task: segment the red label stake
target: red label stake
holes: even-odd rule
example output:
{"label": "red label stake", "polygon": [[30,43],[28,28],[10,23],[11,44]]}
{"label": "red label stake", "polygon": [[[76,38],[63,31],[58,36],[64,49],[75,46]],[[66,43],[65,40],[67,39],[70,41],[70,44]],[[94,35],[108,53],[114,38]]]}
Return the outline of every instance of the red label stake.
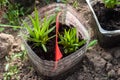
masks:
{"label": "red label stake", "polygon": [[56,43],[55,56],[55,61],[57,61],[61,59],[63,55],[62,54],[59,48],[58,43],[58,36],[59,24],[59,18],[62,12],[59,12],[56,18]]}

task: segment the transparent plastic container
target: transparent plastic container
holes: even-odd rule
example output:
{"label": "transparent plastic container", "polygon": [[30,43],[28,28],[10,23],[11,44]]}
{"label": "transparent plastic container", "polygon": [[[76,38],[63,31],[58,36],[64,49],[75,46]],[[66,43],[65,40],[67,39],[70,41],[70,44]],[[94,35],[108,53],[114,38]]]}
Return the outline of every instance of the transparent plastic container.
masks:
{"label": "transparent plastic container", "polygon": [[93,14],[93,16],[96,22],[97,26],[95,28],[96,33],[98,40],[98,41],[101,46],[101,47],[106,48],[111,48],[117,46],[119,46],[120,44],[120,30],[115,30],[111,31],[103,29],[100,24],[96,15],[93,8],[93,5],[96,4],[97,1],[102,1],[100,0],[86,0],[87,3]]}
{"label": "transparent plastic container", "polygon": [[[68,71],[75,66],[76,66],[76,64],[80,62],[85,53],[87,49],[87,44],[88,46],[89,40],[90,38],[87,30],[85,26],[81,23],[82,19],[80,20],[78,15],[76,11],[69,5],[64,4],[60,3],[54,3],[39,9],[38,10],[39,13],[41,18],[45,18],[43,17],[47,14],[48,16],[51,15],[55,14],[57,9],[59,8],[63,13],[60,17],[60,22],[69,26],[70,25],[71,25],[75,26],[80,34],[78,34],[82,37],[81,38],[86,40],[86,44],[80,48],[80,49],[73,53],[61,59],[57,62],[57,65],[56,69],[53,68],[55,68],[55,64],[56,62],[54,61],[43,60],[39,57],[34,52],[27,43],[27,41],[23,38],[22,38],[28,52],[28,56],[34,68],[39,74],[39,75],[50,78],[55,78],[53,79],[58,80],[58,76],[60,76],[67,72]],[[22,31],[22,35],[26,34],[26,31]],[[29,22],[29,19],[28,18],[25,20]],[[34,14],[35,13],[31,14],[33,16]],[[54,54],[54,51],[53,52]]]}

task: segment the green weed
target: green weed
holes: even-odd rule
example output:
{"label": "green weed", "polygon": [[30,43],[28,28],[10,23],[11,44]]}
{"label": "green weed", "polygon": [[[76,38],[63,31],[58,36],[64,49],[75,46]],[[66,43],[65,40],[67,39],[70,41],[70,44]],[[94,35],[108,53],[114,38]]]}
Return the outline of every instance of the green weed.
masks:
{"label": "green weed", "polygon": [[79,4],[77,0],[75,0],[72,6],[76,9],[78,8]]}
{"label": "green weed", "polygon": [[11,77],[14,76],[16,80],[18,80],[18,78],[16,74],[20,73],[19,72],[18,66],[16,65],[10,66],[10,64],[7,64],[6,67],[6,71],[3,76],[4,76],[4,80],[11,80]]}
{"label": "green weed", "polygon": [[[6,14],[5,13],[4,18],[8,20],[9,23],[7,24],[11,25],[16,26],[20,25],[21,21],[22,21],[19,16],[22,15],[24,15],[23,10],[23,8],[20,8],[19,10],[19,6],[21,5],[17,4],[14,4],[14,5],[10,3],[9,2],[8,7]],[[15,27],[12,29],[16,30],[18,28]]]}
{"label": "green weed", "polygon": [[15,60],[20,59],[22,61],[24,61],[25,60],[27,56],[26,55],[26,50],[22,50],[24,51],[18,53],[14,53],[11,55],[7,57],[6,55],[6,57],[7,65],[6,63],[5,70],[6,72],[3,74],[4,78],[4,80],[11,80],[12,78],[13,75],[15,79],[15,80],[19,80],[17,74],[19,73],[19,69],[17,68],[19,68],[17,64],[12,64]]}
{"label": "green weed", "polygon": [[92,47],[98,43],[98,40],[92,40],[90,43],[89,41],[88,48]]}
{"label": "green weed", "polygon": [[1,9],[4,5],[5,7],[8,2],[8,0],[0,0],[0,7]]}
{"label": "green weed", "polygon": [[104,3],[107,8],[114,8],[116,6],[114,5],[119,5],[120,3],[120,1],[118,0],[103,0]]}

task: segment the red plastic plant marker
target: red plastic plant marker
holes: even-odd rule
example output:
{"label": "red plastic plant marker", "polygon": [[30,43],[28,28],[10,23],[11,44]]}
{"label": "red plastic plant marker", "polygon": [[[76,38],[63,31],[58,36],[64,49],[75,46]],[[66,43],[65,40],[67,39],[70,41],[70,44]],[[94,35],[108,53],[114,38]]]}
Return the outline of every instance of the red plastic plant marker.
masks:
{"label": "red plastic plant marker", "polygon": [[58,43],[58,36],[59,24],[59,16],[60,16],[62,12],[59,12],[56,18],[56,38],[55,51],[55,65],[53,71],[55,71],[57,67],[57,63],[59,59],[60,60],[62,57],[63,56],[59,48]]}
{"label": "red plastic plant marker", "polygon": [[55,53],[55,61],[57,61],[61,59],[63,55],[62,54],[59,48],[58,43],[58,36],[59,24],[59,18],[62,12],[59,12],[56,18],[56,44],[55,48],[56,46]]}

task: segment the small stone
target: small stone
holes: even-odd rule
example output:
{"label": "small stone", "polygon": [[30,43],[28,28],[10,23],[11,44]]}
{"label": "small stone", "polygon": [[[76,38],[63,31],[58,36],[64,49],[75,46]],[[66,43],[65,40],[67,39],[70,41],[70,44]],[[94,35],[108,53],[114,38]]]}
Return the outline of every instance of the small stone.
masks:
{"label": "small stone", "polygon": [[105,67],[106,61],[96,52],[98,51],[92,50],[90,51],[92,52],[87,53],[87,56],[89,60],[93,63],[96,69],[97,70],[101,70]]}
{"label": "small stone", "polygon": [[8,50],[7,49],[8,46],[6,46],[2,45],[1,47],[0,45],[0,59],[4,57],[6,55],[7,55]]}
{"label": "small stone", "polygon": [[110,70],[108,73],[108,77],[114,77],[115,75],[115,71],[114,70]]}
{"label": "small stone", "polygon": [[101,58],[102,56],[105,60],[110,61],[113,59],[112,55],[111,54],[106,52],[102,52],[101,54]]}
{"label": "small stone", "polygon": [[120,50],[116,50],[115,54],[114,52],[114,57],[117,58],[119,58],[120,56]]}
{"label": "small stone", "polygon": [[118,76],[120,76],[120,67],[117,72]]}
{"label": "small stone", "polygon": [[94,80],[99,80],[99,78],[95,77]]}
{"label": "small stone", "polygon": [[16,48],[19,44],[18,43],[14,43],[13,46],[13,48]]}
{"label": "small stone", "polygon": [[113,65],[118,65],[118,63],[117,59],[114,58],[111,62]]}
{"label": "small stone", "polygon": [[5,42],[11,44],[9,45],[13,44],[14,40],[14,37],[11,35],[3,33],[1,33],[0,36],[0,41]]}
{"label": "small stone", "polygon": [[107,63],[106,68],[107,71],[112,69],[112,64],[111,63]]}
{"label": "small stone", "polygon": [[120,47],[116,47],[110,50],[113,56],[113,57],[118,58],[120,58]]}
{"label": "small stone", "polygon": [[16,38],[12,48],[13,52],[20,52],[21,50],[21,40],[22,39],[18,38],[17,39]]}
{"label": "small stone", "polygon": [[88,71],[86,66],[83,66],[83,69],[86,73]]}
{"label": "small stone", "polygon": [[34,2],[37,4],[41,3],[37,0]]}

